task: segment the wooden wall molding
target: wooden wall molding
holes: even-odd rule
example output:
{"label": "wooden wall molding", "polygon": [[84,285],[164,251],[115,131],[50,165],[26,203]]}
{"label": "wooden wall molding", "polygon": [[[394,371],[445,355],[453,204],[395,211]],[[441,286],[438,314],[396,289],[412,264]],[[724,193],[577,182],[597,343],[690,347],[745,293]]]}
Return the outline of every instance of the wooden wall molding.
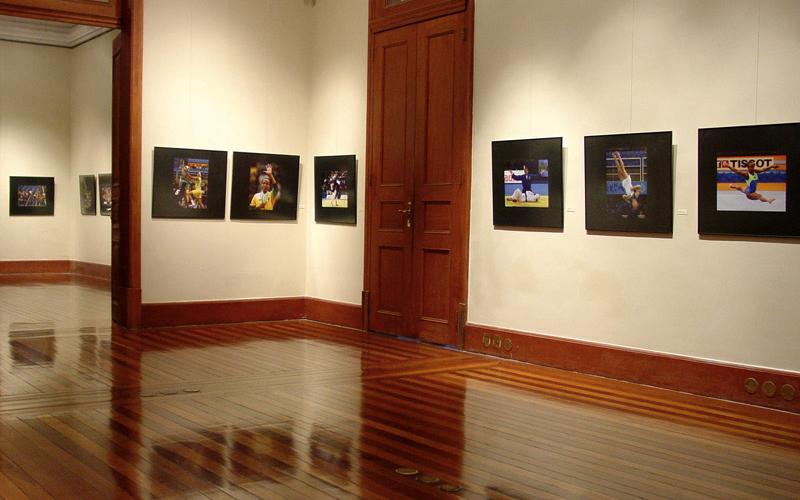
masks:
{"label": "wooden wall molding", "polygon": [[117,28],[121,26],[120,15],[120,0],[108,0],[104,2],[95,0],[0,0],[0,14],[38,19],[59,21],[70,23]]}
{"label": "wooden wall molding", "polygon": [[363,329],[362,306],[354,304],[343,303],[310,297],[305,297],[305,318],[308,319],[358,329]]}
{"label": "wooden wall molding", "polygon": [[360,305],[350,304],[309,297],[286,297],[280,298],[233,300],[156,303],[142,303],[142,326],[147,328],[177,326],[238,323],[295,319],[308,319],[358,329],[362,329],[362,309]]}
{"label": "wooden wall molding", "polygon": [[111,266],[107,265],[87,262],[68,260],[20,260],[16,261],[0,261],[0,274],[58,274],[77,275],[106,281],[110,281],[111,273]]}
{"label": "wooden wall molding", "polygon": [[193,325],[218,324],[293,319],[300,319],[304,317],[305,311],[305,297],[279,298],[215,301],[175,302],[163,303],[148,303],[142,304],[142,327],[182,326]]}
{"label": "wooden wall molding", "polygon": [[52,273],[57,273],[66,274],[70,272],[71,264],[71,260],[4,260],[0,262],[0,274],[29,274]]}
{"label": "wooden wall molding", "polygon": [[70,268],[69,273],[71,274],[83,276],[110,282],[111,278],[111,266],[109,265],[77,261],[70,261]]}
{"label": "wooden wall molding", "polygon": [[[535,364],[701,395],[800,413],[800,373],[716,362],[695,358],[631,349],[510,330],[483,325],[467,324],[465,330],[465,351],[488,354]],[[797,393],[792,400],[785,399],[780,392],[784,385],[792,386]],[[752,394],[745,389],[746,379],[754,379],[758,385]],[[776,391],[770,396],[773,387]],[[764,383],[771,381],[773,385]]]}

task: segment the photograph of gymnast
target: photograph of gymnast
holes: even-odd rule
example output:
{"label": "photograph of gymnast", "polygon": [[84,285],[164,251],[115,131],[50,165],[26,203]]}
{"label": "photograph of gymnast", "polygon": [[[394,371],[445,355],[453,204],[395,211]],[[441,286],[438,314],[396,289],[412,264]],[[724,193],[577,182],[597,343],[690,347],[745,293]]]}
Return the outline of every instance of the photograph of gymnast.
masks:
{"label": "photograph of gymnast", "polygon": [[590,136],[584,138],[586,206],[586,230],[652,233],[672,233],[672,132],[648,132],[643,133]]}
{"label": "photograph of gymnast", "polygon": [[800,233],[800,178],[797,174],[797,165],[800,160],[800,122],[708,128],[698,130],[698,233],[713,235],[799,237]]}
{"label": "photograph of gymnast", "polygon": [[786,212],[786,187],[787,173],[786,154],[775,155],[727,156],[721,156],[716,159],[717,177],[717,211],[755,211]]}
{"label": "photograph of gymnast", "polygon": [[631,217],[642,219],[646,218],[647,178],[647,152],[646,148],[630,150],[614,150],[606,152],[606,183],[607,207],[611,215],[620,217],[624,219]]}

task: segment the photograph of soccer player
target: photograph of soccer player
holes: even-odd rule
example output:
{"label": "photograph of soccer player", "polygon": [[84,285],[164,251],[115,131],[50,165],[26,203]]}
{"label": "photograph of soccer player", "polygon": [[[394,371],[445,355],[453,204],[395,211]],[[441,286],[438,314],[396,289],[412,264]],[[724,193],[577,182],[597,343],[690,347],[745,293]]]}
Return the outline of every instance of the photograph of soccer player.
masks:
{"label": "photograph of soccer player", "polygon": [[657,132],[592,136],[584,138],[585,171],[586,229],[596,231],[611,231],[653,233],[672,233],[672,132]]}
{"label": "photograph of soccer player", "polygon": [[12,176],[10,178],[9,215],[54,215],[54,177],[18,177]]}
{"label": "photograph of soccer player", "polygon": [[344,224],[356,224],[356,155],[339,155],[337,156],[318,156],[314,158],[315,172],[315,222],[322,222]]}
{"label": "photograph of soccer player", "polygon": [[180,218],[225,219],[227,151],[199,150],[157,147],[154,151],[153,196],[153,218]]}
{"label": "photograph of soccer player", "polygon": [[563,201],[562,138],[557,138],[492,141],[492,182],[493,222],[495,226],[563,228]]}
{"label": "photograph of soccer player", "polygon": [[231,219],[280,220],[296,220],[298,192],[299,166],[299,156],[258,153],[234,152],[231,191]]}

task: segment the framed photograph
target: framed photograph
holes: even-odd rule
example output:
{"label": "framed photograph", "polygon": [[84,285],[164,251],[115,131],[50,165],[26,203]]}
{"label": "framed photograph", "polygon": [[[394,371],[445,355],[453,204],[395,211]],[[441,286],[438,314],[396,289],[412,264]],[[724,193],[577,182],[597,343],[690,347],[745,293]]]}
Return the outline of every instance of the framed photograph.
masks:
{"label": "framed photograph", "polygon": [[231,219],[280,220],[296,220],[297,215],[299,166],[300,156],[259,153],[233,152],[233,164],[231,198]]}
{"label": "framed photograph", "polygon": [[17,177],[11,176],[9,196],[10,206],[9,215],[32,215],[37,216],[54,215],[54,177]]}
{"label": "framed photograph", "polygon": [[108,173],[109,174],[99,174],[98,178],[100,198],[100,215],[105,216],[111,216],[113,203],[112,178],[112,174]]}
{"label": "framed photograph", "polygon": [[585,180],[586,230],[655,233],[671,233],[673,228],[672,132],[656,132],[613,135],[585,136]]}
{"label": "framed photograph", "polygon": [[315,172],[315,221],[345,224],[356,224],[356,155],[343,155],[341,156],[319,156],[314,158]]}
{"label": "framed photograph", "polygon": [[225,210],[227,157],[227,151],[217,151],[155,147],[154,154],[152,217],[160,218],[225,219]]}
{"label": "framed photograph", "polygon": [[563,180],[562,157],[562,138],[553,138],[492,141],[493,222],[495,226],[563,228]]}
{"label": "framed photograph", "polygon": [[800,183],[798,179],[798,162],[800,158],[800,123],[744,126],[700,129],[698,140],[699,149],[698,162],[698,230],[702,234],[741,235],[791,237],[800,237]]}
{"label": "framed photograph", "polygon": [[96,215],[97,198],[96,191],[96,180],[95,175],[79,175],[79,194],[81,214],[84,215]]}

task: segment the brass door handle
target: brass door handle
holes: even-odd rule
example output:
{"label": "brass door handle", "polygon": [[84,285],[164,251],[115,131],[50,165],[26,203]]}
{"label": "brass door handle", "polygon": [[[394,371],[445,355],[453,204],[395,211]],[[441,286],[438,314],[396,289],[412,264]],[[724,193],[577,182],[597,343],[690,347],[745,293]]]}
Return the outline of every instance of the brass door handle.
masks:
{"label": "brass door handle", "polygon": [[412,212],[412,204],[411,202],[407,202],[407,208],[405,209],[398,209],[398,212],[402,213],[406,215],[406,225],[407,227],[411,227]]}

